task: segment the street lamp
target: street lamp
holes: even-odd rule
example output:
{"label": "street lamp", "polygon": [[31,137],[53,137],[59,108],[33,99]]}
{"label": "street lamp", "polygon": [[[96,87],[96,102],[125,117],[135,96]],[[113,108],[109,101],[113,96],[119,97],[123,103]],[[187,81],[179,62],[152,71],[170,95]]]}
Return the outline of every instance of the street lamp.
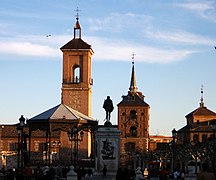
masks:
{"label": "street lamp", "polygon": [[17,127],[18,141],[18,163],[17,167],[19,170],[20,166],[20,161],[21,163],[21,169],[23,169],[23,159],[24,161],[23,156],[23,148],[24,150],[23,143],[24,145],[23,140],[24,140],[23,137],[23,130],[25,123],[25,119],[23,115],[21,115],[21,117],[19,119],[19,123]]}
{"label": "street lamp", "polygon": [[[56,161],[59,160],[60,156],[60,151],[61,143],[59,140],[58,142],[54,141],[52,143],[53,148],[52,155],[52,159],[54,163]],[[56,149],[57,147],[57,151]]]}
{"label": "street lamp", "polygon": [[174,172],[176,165],[175,166],[176,160],[176,146],[175,139],[176,141],[177,131],[176,132],[175,127],[172,131],[173,143],[173,150],[172,148],[173,152],[173,170],[172,168],[173,172]]}
{"label": "street lamp", "polygon": [[215,134],[216,130],[216,121],[214,118],[211,124],[211,125],[213,132],[213,159],[212,163],[214,164],[212,164],[213,168],[214,173],[215,172],[216,166],[215,167],[216,155],[216,141],[215,143],[216,138]]}
{"label": "street lamp", "polygon": [[74,126],[73,129],[69,129],[68,134],[69,141],[71,141],[71,165],[72,163],[72,141],[74,141],[74,165],[76,165],[78,161],[78,143],[79,141],[83,141],[84,133],[81,129],[80,134],[78,129],[77,126]]}
{"label": "street lamp", "polygon": [[17,127],[18,140],[17,147],[18,156],[17,163],[17,168],[19,171],[20,167],[20,143],[21,129],[19,125]]}

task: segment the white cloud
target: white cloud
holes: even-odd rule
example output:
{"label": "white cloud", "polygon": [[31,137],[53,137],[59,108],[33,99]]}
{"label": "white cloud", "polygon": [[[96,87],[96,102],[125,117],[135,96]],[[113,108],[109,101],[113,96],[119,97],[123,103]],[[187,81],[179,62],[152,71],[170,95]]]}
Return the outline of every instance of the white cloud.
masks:
{"label": "white cloud", "polygon": [[59,56],[58,53],[59,52],[55,49],[44,45],[36,44],[34,44],[30,42],[8,42],[4,41],[6,42],[0,42],[0,53],[4,54],[13,55],[21,55],[28,56],[45,57],[55,57]]}
{"label": "white cloud", "polygon": [[152,18],[151,16],[145,15],[139,15],[131,13],[122,14],[118,13],[112,13],[107,17],[94,19],[90,18],[88,20],[90,27],[89,25],[89,30],[94,31],[108,31],[113,33],[114,32],[120,32],[126,28],[126,29],[130,28],[129,29],[133,30],[133,27],[137,29],[140,27],[146,27]]}
{"label": "white cloud", "polygon": [[167,32],[161,31],[149,31],[144,33],[147,38],[156,39],[160,41],[166,41],[172,43],[176,43],[184,45],[209,45],[214,44],[215,40],[214,39],[202,36],[199,36],[188,32],[180,31],[173,32],[165,31]]}
{"label": "white cloud", "polygon": [[193,2],[183,3],[178,5],[178,6],[188,9],[195,11],[204,12],[208,10],[211,10],[215,8],[212,7],[213,3],[213,2],[208,1],[202,2],[204,1],[200,2],[196,2],[192,1]]}
{"label": "white cloud", "polygon": [[[130,40],[113,39],[94,37],[83,37],[83,40],[91,44],[95,54],[93,57],[95,60],[118,61],[131,61],[131,55],[134,51],[136,55],[136,61],[141,61],[151,63],[169,63],[186,59],[188,57],[196,51],[188,50],[184,50],[176,48],[162,48],[166,46],[156,47],[152,47],[144,43],[142,44],[135,43]],[[8,56],[17,55],[28,56],[32,56],[45,58],[49,57],[61,60],[62,54],[59,50],[59,48],[69,41],[73,37],[66,35],[52,35],[51,37],[47,38],[43,36],[20,36],[9,41],[0,42],[0,53],[5,54]],[[185,39],[192,43],[197,42],[201,42],[194,38],[198,41],[193,40],[189,40],[190,38],[182,36],[177,33],[170,38],[170,33],[164,33],[154,33],[151,38],[156,38],[161,40],[164,42],[165,39],[173,42],[179,41]],[[204,38],[203,43],[207,44]]]}
{"label": "white cloud", "polygon": [[193,11],[194,12],[200,16],[201,17],[205,19],[207,19],[211,21],[216,22],[216,10],[215,5],[216,7],[215,1],[211,1],[205,0],[207,1],[199,1],[193,2],[195,1],[189,1],[186,3],[184,3],[176,4],[176,6]]}
{"label": "white cloud", "polygon": [[93,47],[96,51],[95,52],[94,59],[99,60],[109,60],[109,61],[113,60],[122,61],[131,61],[131,55],[134,51],[136,55],[136,61],[141,61],[151,63],[168,63],[185,59],[186,58],[191,54],[195,52],[194,51],[184,50],[177,50],[158,48],[151,47],[146,45],[134,44],[131,42],[129,42],[117,40],[116,41],[103,38],[104,39],[92,37],[87,39],[89,43],[90,41]]}

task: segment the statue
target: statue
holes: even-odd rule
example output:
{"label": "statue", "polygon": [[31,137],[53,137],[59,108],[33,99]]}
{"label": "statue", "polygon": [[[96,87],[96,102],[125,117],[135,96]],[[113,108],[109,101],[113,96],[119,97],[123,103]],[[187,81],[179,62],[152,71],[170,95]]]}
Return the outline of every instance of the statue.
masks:
{"label": "statue", "polygon": [[112,100],[110,99],[110,95],[109,97],[108,95],[106,100],[104,100],[103,108],[105,109],[106,113],[106,120],[109,121],[110,121],[110,117],[112,117],[110,115],[113,110],[114,109]]}

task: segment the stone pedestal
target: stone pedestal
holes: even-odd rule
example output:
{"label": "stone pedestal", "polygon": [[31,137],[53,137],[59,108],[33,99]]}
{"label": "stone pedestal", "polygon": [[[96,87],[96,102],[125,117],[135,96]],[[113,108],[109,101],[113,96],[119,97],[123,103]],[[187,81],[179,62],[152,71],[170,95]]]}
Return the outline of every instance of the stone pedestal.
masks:
{"label": "stone pedestal", "polygon": [[105,125],[102,127],[98,128],[98,129],[95,134],[95,138],[96,142],[95,141],[96,147],[95,166],[97,175],[98,174],[103,174],[103,169],[105,165],[107,169],[107,175],[116,174],[118,168],[120,163],[120,132],[117,127],[115,127],[111,125],[107,126],[105,122]]}

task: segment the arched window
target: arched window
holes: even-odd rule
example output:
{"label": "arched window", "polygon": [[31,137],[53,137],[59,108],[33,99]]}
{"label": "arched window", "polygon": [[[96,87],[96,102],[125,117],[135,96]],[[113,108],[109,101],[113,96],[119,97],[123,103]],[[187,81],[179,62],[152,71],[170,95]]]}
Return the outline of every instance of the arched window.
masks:
{"label": "arched window", "polygon": [[202,136],[202,142],[206,142],[207,140],[207,136],[208,135],[204,134]]}
{"label": "arched window", "polygon": [[197,143],[199,139],[198,140],[198,136],[199,135],[195,134],[193,136],[193,142],[196,143]]}
{"label": "arched window", "polygon": [[75,83],[80,83],[80,67],[78,65],[74,65],[72,68],[72,73],[71,78],[72,76],[72,82]]}
{"label": "arched window", "polygon": [[130,113],[130,118],[132,119],[136,119],[137,117],[137,112],[135,110],[131,110]]}
{"label": "arched window", "polygon": [[130,129],[130,136],[135,137],[137,136],[137,128],[133,126],[131,126]]}

